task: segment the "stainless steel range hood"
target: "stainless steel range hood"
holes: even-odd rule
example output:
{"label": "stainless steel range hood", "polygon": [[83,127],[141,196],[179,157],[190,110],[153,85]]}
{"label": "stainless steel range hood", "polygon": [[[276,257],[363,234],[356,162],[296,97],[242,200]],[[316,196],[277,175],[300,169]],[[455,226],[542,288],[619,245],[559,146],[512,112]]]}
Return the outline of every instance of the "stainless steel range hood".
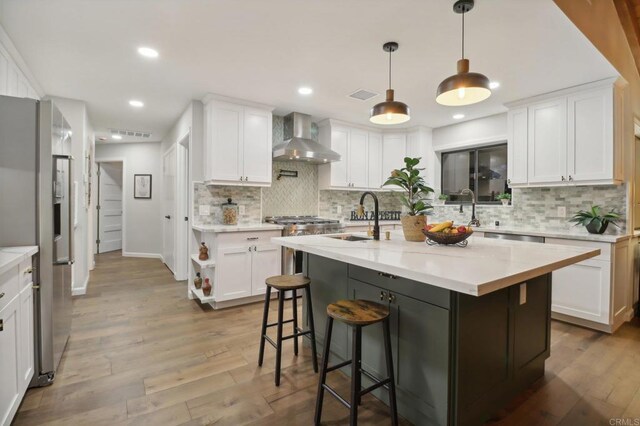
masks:
{"label": "stainless steel range hood", "polygon": [[273,159],[280,161],[298,161],[321,164],[340,160],[341,156],[323,145],[311,139],[311,117],[310,115],[293,112],[284,117],[284,142],[278,145],[273,147]]}

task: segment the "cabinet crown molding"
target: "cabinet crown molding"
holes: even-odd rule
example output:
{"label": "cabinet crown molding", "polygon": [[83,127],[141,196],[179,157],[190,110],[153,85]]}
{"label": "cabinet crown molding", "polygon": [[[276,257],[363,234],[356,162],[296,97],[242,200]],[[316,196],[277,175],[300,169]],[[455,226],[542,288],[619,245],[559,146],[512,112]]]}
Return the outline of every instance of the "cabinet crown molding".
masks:
{"label": "cabinet crown molding", "polygon": [[276,108],[273,106],[252,101],[229,97],[217,94],[209,93],[204,96],[201,100],[202,104],[207,104],[213,101],[225,102],[239,105],[247,107],[262,109],[272,112]]}
{"label": "cabinet crown molding", "polygon": [[613,87],[618,82],[619,78],[617,76],[608,78],[585,84],[574,86],[559,90],[542,94],[527,98],[503,104],[509,109],[526,105],[537,102],[578,93],[587,90],[609,87]]}
{"label": "cabinet crown molding", "polygon": [[384,134],[407,134],[420,131],[426,131],[430,132],[434,129],[427,126],[421,125],[399,128],[384,128],[353,123],[337,119],[329,118],[317,122],[317,127],[336,126],[354,128]]}

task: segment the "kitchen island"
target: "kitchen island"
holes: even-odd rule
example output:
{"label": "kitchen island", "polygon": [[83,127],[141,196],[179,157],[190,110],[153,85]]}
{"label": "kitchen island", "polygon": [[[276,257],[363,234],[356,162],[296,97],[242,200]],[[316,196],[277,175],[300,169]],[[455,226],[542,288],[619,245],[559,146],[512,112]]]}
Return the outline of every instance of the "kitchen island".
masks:
{"label": "kitchen island", "polygon": [[[600,251],[595,249],[484,239],[471,236],[468,247],[446,246],[429,246],[423,243],[405,242],[400,232],[393,232],[391,241],[344,240],[345,235],[282,237],[271,239],[274,243],[304,252],[304,273],[311,278],[312,296],[317,343],[323,347],[327,305],[339,299],[369,299],[388,305],[391,312],[392,345],[400,414],[417,425],[477,425],[490,418],[510,400],[544,374],[544,363],[550,352],[551,272],[598,255]],[[362,368],[379,377],[385,377],[381,329],[376,325],[363,329]],[[332,362],[350,358],[351,334],[343,323],[335,322],[332,340]],[[375,395],[386,402],[386,391],[378,390]],[[371,384],[363,374],[363,387]]]}

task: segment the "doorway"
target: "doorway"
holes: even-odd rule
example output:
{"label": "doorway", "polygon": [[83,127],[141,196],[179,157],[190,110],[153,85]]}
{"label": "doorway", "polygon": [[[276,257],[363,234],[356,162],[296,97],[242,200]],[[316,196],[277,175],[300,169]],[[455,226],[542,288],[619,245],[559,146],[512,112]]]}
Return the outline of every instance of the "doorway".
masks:
{"label": "doorway", "polygon": [[99,254],[113,251],[122,250],[123,244],[123,163],[115,161],[97,163],[98,192],[97,197],[96,246],[95,253]]}
{"label": "doorway", "polygon": [[163,155],[163,177],[164,189],[163,206],[164,210],[163,233],[163,261],[175,276],[176,242],[176,190],[177,180],[176,173],[177,167],[176,146],[174,145]]}

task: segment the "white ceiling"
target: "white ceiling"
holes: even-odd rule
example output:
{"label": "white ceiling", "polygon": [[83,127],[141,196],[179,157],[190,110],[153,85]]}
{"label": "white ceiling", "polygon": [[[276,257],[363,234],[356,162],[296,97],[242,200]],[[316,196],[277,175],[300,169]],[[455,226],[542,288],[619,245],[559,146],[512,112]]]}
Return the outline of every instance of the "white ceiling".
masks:
{"label": "white ceiling", "polygon": [[[460,16],[452,12],[453,0],[268,0],[0,0],[0,21],[47,94],[85,100],[95,129],[100,132],[112,127],[153,132],[152,140],[160,140],[191,100],[213,93],[274,105],[279,115],[295,110],[313,115],[316,120],[329,117],[367,124],[369,107],[382,100],[387,81],[387,55],[380,46],[387,41],[397,41],[401,47],[393,56],[393,84],[397,98],[412,108],[412,119],[406,124],[438,127],[455,122],[451,115],[462,111],[470,119],[505,111],[502,103],[616,75],[615,70],[580,33],[551,0],[477,0],[475,9],[466,17],[467,56],[471,61],[471,70],[481,72],[502,85],[487,102],[462,108],[443,107],[434,102],[438,82],[454,72],[460,53]],[[364,103],[346,96],[360,87],[382,94]],[[137,46],[155,47],[161,54],[157,60],[147,60],[136,53]],[[312,86],[314,94],[305,98],[296,92],[300,85]],[[146,105],[142,110],[129,107],[128,99],[142,99]]]}

